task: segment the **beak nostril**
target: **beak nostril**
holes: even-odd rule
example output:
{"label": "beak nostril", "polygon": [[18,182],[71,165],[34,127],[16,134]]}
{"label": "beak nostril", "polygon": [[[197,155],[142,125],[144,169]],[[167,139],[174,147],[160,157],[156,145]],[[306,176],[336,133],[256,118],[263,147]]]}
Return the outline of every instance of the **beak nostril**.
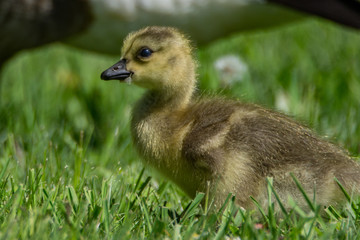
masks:
{"label": "beak nostril", "polygon": [[132,73],[126,70],[126,65],[122,62],[125,60],[120,60],[120,61],[116,63],[112,66],[106,70],[101,74],[101,79],[106,80],[122,80],[120,81],[127,79],[131,74]]}

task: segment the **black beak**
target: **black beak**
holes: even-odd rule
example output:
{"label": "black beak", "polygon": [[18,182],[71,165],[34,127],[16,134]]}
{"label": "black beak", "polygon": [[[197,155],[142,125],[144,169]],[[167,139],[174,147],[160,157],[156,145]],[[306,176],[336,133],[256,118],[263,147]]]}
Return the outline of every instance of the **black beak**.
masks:
{"label": "black beak", "polygon": [[126,68],[126,61],[127,60],[123,59],[118,62],[103,72],[102,71],[101,78],[101,79],[106,80],[124,80],[129,77],[131,76],[131,72],[127,71]]}

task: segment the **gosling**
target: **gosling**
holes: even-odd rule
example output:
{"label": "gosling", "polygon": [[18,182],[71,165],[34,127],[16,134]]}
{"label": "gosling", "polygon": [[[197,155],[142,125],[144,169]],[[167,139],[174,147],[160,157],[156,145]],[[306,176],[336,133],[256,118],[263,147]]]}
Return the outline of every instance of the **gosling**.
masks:
{"label": "gosling", "polygon": [[325,206],[330,205],[336,206],[344,201],[344,196],[334,180],[335,176],[349,193],[359,194],[360,184],[360,166],[348,156],[346,152],[332,144],[316,136],[312,131],[284,115],[255,105],[221,98],[200,98],[195,96],[197,64],[193,57],[193,52],[189,39],[176,29],[168,27],[160,27],[152,26],[129,34],[123,44],[121,60],[100,75],[103,80],[118,80],[135,84],[148,90],[132,111],[131,130],[134,144],[146,164],[155,169],[178,185],[181,189],[191,197],[195,196],[197,192],[208,192],[216,208],[220,207],[230,192],[235,195],[237,204],[246,209],[255,208],[250,196],[256,199],[262,207],[267,206],[267,177],[273,178],[273,186],[284,205],[289,208],[288,197],[295,199],[300,207],[307,208],[307,204],[293,180],[290,173],[296,177],[310,198],[316,197],[317,203]]}

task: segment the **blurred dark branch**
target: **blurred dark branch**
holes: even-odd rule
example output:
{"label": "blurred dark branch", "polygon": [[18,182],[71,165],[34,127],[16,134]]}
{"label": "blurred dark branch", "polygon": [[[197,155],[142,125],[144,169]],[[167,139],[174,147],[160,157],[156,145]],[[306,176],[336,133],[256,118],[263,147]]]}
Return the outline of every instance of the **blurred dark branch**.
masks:
{"label": "blurred dark branch", "polygon": [[353,28],[360,29],[360,1],[356,0],[268,0],[271,2],[283,5],[301,11],[322,17],[333,21]]}
{"label": "blurred dark branch", "polygon": [[31,48],[55,41],[61,40],[67,37],[79,32],[84,29],[90,24],[91,19],[90,7],[87,0],[73,0],[69,1],[59,0],[0,0],[0,65],[18,51],[22,49]]}

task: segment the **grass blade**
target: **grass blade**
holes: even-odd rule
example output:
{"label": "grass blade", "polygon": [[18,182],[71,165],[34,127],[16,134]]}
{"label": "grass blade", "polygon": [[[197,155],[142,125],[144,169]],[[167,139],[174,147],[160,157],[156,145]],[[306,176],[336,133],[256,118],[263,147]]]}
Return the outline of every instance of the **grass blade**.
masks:
{"label": "grass blade", "polygon": [[[138,196],[142,196],[141,195],[143,191],[149,183],[151,179],[151,177],[147,177],[147,178],[144,182],[140,187],[138,192],[137,195]],[[132,209],[137,199],[137,197],[131,202],[131,203],[129,207],[129,209]]]}
{"label": "grass blade", "polygon": [[294,181],[298,189],[299,189],[308,205],[313,212],[317,211],[316,210],[314,205],[309,198],[306,193],[297,179],[294,175],[295,174],[291,173],[290,174]]}
{"label": "grass blade", "polygon": [[360,215],[360,209],[352,200],[350,196],[342,185],[339,180],[336,177],[334,178],[336,182],[345,196],[348,201],[351,205],[351,208],[355,211],[356,215]]}
{"label": "grass blade", "polygon": [[74,187],[70,186],[67,187],[68,191],[68,195],[70,203],[72,207],[73,213],[76,214],[78,210],[79,205],[79,201],[75,190]]}
{"label": "grass blade", "polygon": [[185,212],[181,214],[182,216],[180,222],[181,223],[182,223],[187,219],[192,216],[196,213],[195,211],[197,207],[201,202],[205,195],[206,194],[199,192],[195,197],[188,208],[187,208]]}
{"label": "grass blade", "polygon": [[225,212],[223,215],[222,222],[218,231],[214,239],[217,240],[223,239],[225,235],[228,228],[230,222],[234,213],[234,206],[235,196],[233,196],[225,211]]}
{"label": "grass blade", "polygon": [[142,211],[144,215],[145,222],[149,232],[150,234],[152,231],[152,223],[148,209],[143,197],[139,197],[138,195],[138,197],[140,201],[140,206]]}
{"label": "grass blade", "polygon": [[283,214],[287,217],[288,217],[288,213],[278,195],[274,188],[273,189],[273,184],[271,183],[270,182],[268,178],[267,179],[268,185],[270,188],[276,199]]}
{"label": "grass blade", "polygon": [[251,199],[257,207],[263,217],[266,221],[267,222],[269,222],[269,220],[266,214],[265,213],[265,212],[257,201],[256,199],[251,196],[250,197]]}
{"label": "grass blade", "polygon": [[1,181],[8,167],[9,163],[11,159],[9,156],[5,164],[5,165],[1,171],[0,175],[0,179]]}

